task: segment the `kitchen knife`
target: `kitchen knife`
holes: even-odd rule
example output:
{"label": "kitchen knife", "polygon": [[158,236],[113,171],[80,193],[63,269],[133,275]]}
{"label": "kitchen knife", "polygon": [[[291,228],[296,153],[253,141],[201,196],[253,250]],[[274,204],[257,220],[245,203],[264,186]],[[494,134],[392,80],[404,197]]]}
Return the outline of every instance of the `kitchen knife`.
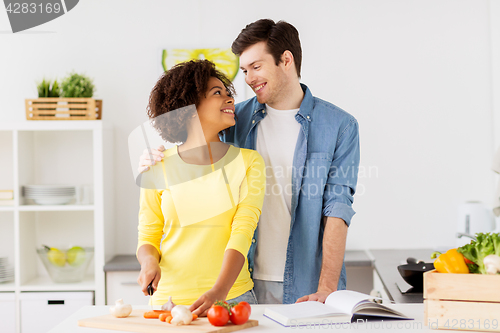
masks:
{"label": "kitchen knife", "polygon": [[151,306],[151,310],[154,311],[152,302],[151,297],[153,295],[154,291],[152,284],[154,282],[151,282],[148,286],[147,288],[148,294],[150,297],[150,298],[149,302]]}

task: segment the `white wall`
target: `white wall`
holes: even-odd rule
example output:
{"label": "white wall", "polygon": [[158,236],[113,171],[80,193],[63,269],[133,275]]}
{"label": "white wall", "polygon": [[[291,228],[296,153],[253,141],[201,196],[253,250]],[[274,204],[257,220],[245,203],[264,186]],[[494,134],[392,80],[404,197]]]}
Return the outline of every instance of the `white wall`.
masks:
{"label": "white wall", "polygon": [[260,18],[284,19],[295,25],[300,33],[304,55],[302,78],[315,95],[333,103],[354,115],[360,123],[362,158],[358,194],[355,198],[356,215],[349,231],[348,248],[411,248],[453,245],[458,204],[474,199],[490,203],[493,195],[493,173],[489,170],[493,149],[492,98],[489,17],[489,0],[409,1],[388,0],[294,1],[163,1],[85,0],[63,17],[26,32],[11,35],[6,12],[0,8],[0,121],[20,121],[24,119],[24,98],[37,96],[34,82],[44,76],[60,78],[73,69],[93,77],[98,90],[95,96],[104,100],[104,120],[114,126],[115,162],[115,200],[117,227],[117,253],[135,253],[138,197],[128,159],[127,135],[146,119],[145,109],[150,91],[158,76],[159,49],[167,47],[228,47],[245,25]]}

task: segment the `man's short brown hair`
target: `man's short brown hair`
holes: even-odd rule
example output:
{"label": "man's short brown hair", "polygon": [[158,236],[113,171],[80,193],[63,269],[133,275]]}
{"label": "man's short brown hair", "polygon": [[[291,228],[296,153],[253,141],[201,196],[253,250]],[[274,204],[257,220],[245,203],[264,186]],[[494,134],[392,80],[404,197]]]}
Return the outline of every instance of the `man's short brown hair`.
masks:
{"label": "man's short brown hair", "polygon": [[[233,97],[235,94],[234,87],[229,79],[221,72],[217,70],[215,64],[207,60],[193,60],[181,63],[174,66],[169,70],[163,73],[151,92],[147,109],[148,116],[152,121],[152,125],[160,134],[165,141],[173,143],[180,142],[184,142],[187,138],[187,124],[189,119],[196,114],[196,109],[206,92],[210,78],[214,77],[220,80]],[[175,110],[174,114],[166,116],[165,113]]]}
{"label": "man's short brown hair", "polygon": [[281,61],[281,56],[287,49],[293,54],[295,67],[299,78],[300,76],[302,53],[298,30],[294,26],[284,21],[280,21],[276,23],[270,19],[261,19],[248,25],[243,29],[233,43],[232,48],[233,53],[239,56],[249,47],[264,40],[267,44],[267,50],[273,57],[277,66]]}

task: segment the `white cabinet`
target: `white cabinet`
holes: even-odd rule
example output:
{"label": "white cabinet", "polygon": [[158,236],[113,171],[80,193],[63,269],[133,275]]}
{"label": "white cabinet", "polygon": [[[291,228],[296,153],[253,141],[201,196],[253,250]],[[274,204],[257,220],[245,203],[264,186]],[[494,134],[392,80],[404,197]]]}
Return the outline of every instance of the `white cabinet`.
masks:
{"label": "white cabinet", "polygon": [[352,266],[346,265],[346,269],[347,289],[369,294],[373,288],[373,266]]}
{"label": "white cabinet", "polygon": [[15,292],[0,292],[0,315],[1,331],[4,333],[14,333],[16,329],[16,309]]}
{"label": "white cabinet", "polygon": [[123,299],[126,304],[141,305],[147,305],[149,301],[149,296],[145,296],[142,292],[139,284],[136,282],[139,275],[139,271],[114,271],[106,273],[106,287],[107,305],[113,305],[116,300]]}
{"label": "white cabinet", "polygon": [[47,332],[83,306],[93,305],[94,301],[94,292],[29,292],[20,294],[21,324],[21,333],[32,333]]}
{"label": "white cabinet", "polygon": [[[14,250],[15,246],[14,241],[14,211],[4,211],[0,210],[0,258],[7,258],[8,266],[7,266],[10,270],[13,266],[15,257]],[[0,280],[0,292],[14,292],[14,281],[9,282],[3,281],[8,279],[4,278]],[[8,209],[8,207],[3,207],[4,210]]]}
{"label": "white cabinet", "polygon": [[[31,316],[25,311],[34,311],[29,307],[21,306],[22,298],[34,292],[91,292],[93,296],[90,304],[105,305],[105,275],[103,269],[104,263],[114,256],[114,242],[113,197],[112,193],[113,171],[112,131],[104,127],[102,121],[27,121],[18,123],[0,123],[0,189],[14,189],[14,206],[0,206],[0,257],[8,257],[9,264],[14,267],[14,281],[0,284],[0,292],[10,292],[15,296],[14,301],[16,311],[16,333],[25,332],[21,327],[21,318]],[[89,267],[84,281],[77,283],[55,283],[51,280],[36,253],[36,249],[44,244],[54,247],[67,248],[75,245],[94,248],[94,258]],[[48,185],[90,185],[93,190],[93,202],[85,204],[71,202],[65,205],[38,205],[22,197],[22,186],[31,184]]]}

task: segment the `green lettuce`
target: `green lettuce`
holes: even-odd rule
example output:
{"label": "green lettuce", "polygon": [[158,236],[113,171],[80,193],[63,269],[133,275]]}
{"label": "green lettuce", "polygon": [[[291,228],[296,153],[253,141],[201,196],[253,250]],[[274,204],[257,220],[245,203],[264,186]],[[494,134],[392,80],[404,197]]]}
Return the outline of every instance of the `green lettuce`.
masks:
{"label": "green lettuce", "polygon": [[493,254],[500,255],[500,234],[496,233],[476,233],[476,240],[471,241],[471,243],[458,248],[457,251],[462,254],[476,265],[477,265],[477,269],[472,263],[468,265],[472,273],[487,274],[483,261],[486,256]]}

